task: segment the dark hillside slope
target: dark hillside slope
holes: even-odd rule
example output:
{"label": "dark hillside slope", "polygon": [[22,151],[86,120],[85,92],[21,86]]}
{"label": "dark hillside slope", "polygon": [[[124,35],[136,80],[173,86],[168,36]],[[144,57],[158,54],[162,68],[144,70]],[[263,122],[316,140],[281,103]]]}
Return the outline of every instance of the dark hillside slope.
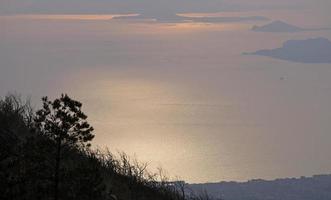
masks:
{"label": "dark hillside slope", "polygon": [[[60,168],[58,191],[59,200],[106,200],[110,199],[127,200],[187,200],[202,199],[199,197],[188,197],[184,198],[174,185],[167,183],[165,177],[161,180],[157,175],[146,171],[146,165],[132,160],[123,153],[118,159],[109,152],[103,153],[97,150],[92,150],[87,147],[82,148],[64,143],[62,149],[61,156],[62,160]],[[40,132],[35,128],[34,121],[35,117],[28,103],[21,102],[16,96],[9,96],[2,100],[0,98],[0,200],[8,200],[6,199],[14,200],[43,200],[54,199],[55,172],[55,162],[56,142],[46,135]]]}

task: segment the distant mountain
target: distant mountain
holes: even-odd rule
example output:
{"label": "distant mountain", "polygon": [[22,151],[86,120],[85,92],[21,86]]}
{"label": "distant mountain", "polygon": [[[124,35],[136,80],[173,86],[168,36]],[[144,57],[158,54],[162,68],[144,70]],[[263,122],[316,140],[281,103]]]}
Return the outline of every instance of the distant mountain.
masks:
{"label": "distant mountain", "polygon": [[254,31],[259,32],[298,32],[307,30],[293,25],[291,25],[282,21],[274,21],[270,23],[262,26],[255,26],[251,29]]}
{"label": "distant mountain", "polygon": [[221,182],[217,183],[195,184],[190,184],[189,186],[194,192],[205,191],[213,197],[226,200],[331,200],[331,175],[318,175],[311,177],[302,177],[297,179],[293,178],[279,179],[271,181],[259,180],[253,180],[246,182],[242,183],[236,182]]}
{"label": "distant mountain", "polygon": [[273,58],[302,63],[331,63],[331,41],[325,38],[311,38],[313,39],[301,40],[290,40],[284,43],[282,47],[274,49],[268,50],[260,50],[253,53],[244,53],[247,55],[258,55],[271,57]]}

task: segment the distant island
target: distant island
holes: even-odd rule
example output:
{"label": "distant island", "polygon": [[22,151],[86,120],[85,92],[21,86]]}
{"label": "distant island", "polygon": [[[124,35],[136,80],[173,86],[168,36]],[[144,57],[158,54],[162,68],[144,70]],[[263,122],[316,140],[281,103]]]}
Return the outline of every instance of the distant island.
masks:
{"label": "distant island", "polygon": [[293,33],[305,31],[327,31],[331,30],[330,28],[304,28],[293,25],[279,20],[277,20],[265,25],[260,26],[254,25],[251,30],[256,32],[260,32],[279,33]]}
{"label": "distant island", "polygon": [[268,50],[268,49],[261,50],[251,53],[244,53],[244,55],[255,55],[266,56],[278,59],[290,61],[294,62],[307,63],[331,63],[331,41],[326,38],[310,38],[312,39],[300,40],[290,40],[285,42],[282,47]]}
{"label": "distant island", "polygon": [[309,177],[293,178],[277,179],[272,181],[260,180],[253,180],[246,182],[241,183],[239,182],[222,182],[216,183],[194,184],[190,184],[189,187],[194,191],[205,191],[213,197],[217,199],[234,200],[331,200],[331,175],[315,175],[317,176]]}
{"label": "distant island", "polygon": [[297,26],[292,25],[282,21],[274,21],[270,23],[262,26],[253,26],[252,30],[258,32],[295,32],[304,31],[308,29],[301,28]]}
{"label": "distant island", "polygon": [[270,23],[262,26],[253,26],[252,30],[258,32],[298,32],[308,30],[297,26],[292,25],[282,21],[274,21]]}
{"label": "distant island", "polygon": [[164,23],[183,23],[187,22],[204,23],[228,23],[233,22],[254,21],[264,21],[269,20],[269,19],[263,16],[257,16],[227,17],[226,16],[220,17],[216,16],[202,17],[196,17],[182,16],[177,14],[171,13],[161,13],[157,14],[153,13],[152,14],[145,13],[131,16],[118,16],[113,18],[113,20],[154,20],[155,22]]}

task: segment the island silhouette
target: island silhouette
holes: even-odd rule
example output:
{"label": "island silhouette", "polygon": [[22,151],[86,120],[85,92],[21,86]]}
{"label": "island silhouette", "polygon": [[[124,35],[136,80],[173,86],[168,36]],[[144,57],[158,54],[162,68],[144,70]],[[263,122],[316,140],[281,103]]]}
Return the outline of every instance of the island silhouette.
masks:
{"label": "island silhouette", "polygon": [[244,53],[244,55],[254,55],[265,56],[274,58],[293,62],[306,63],[331,63],[331,41],[326,38],[318,37],[320,38],[312,38],[304,40],[289,40],[284,43],[282,47],[273,49],[264,49],[251,53]]}

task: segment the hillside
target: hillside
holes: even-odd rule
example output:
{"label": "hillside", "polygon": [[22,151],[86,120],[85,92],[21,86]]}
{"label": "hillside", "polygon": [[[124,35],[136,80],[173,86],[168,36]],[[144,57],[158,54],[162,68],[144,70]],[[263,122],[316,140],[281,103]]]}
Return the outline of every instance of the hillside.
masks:
{"label": "hillside", "polygon": [[[147,165],[129,157],[124,152],[116,156],[109,152],[92,149],[87,145],[82,145],[86,140],[82,140],[79,144],[77,141],[86,135],[91,139],[94,139],[85,133],[88,126],[86,123],[78,123],[68,131],[72,132],[81,127],[81,131],[74,134],[81,134],[76,141],[75,136],[60,132],[60,128],[69,126],[78,116],[85,120],[87,116],[80,110],[81,103],[70,99],[67,95],[55,100],[50,109],[46,106],[48,102],[47,98],[43,98],[43,109],[35,113],[28,102],[23,102],[20,98],[10,95],[0,101],[0,199],[21,200],[53,199],[62,200],[177,200],[204,200],[201,195],[185,197],[176,182],[170,184],[167,177],[163,175],[161,170],[158,174],[147,171]],[[66,138],[59,144],[59,137]],[[57,133],[62,133],[58,138],[53,135]],[[44,129],[39,128],[41,123]],[[48,116],[51,112],[56,114]],[[50,120],[56,118],[56,122]],[[56,108],[61,110],[55,112]],[[41,117],[44,113],[46,117]]]}

